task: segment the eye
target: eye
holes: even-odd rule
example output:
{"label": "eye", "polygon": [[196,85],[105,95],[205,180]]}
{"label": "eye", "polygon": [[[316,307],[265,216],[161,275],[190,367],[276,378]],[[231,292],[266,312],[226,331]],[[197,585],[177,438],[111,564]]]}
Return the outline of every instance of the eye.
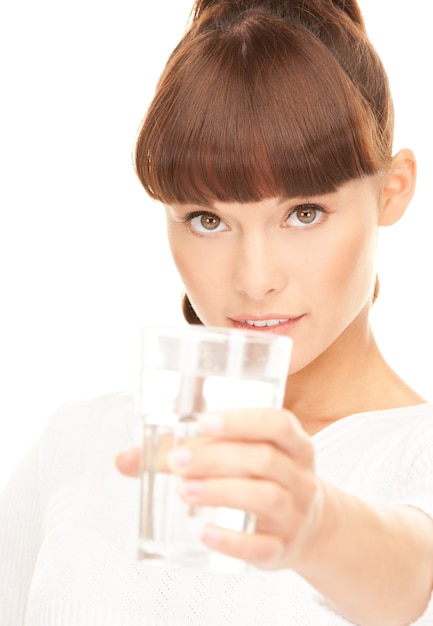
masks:
{"label": "eye", "polygon": [[291,227],[300,228],[304,228],[318,224],[323,218],[325,213],[325,209],[315,204],[305,204],[297,206],[291,211],[286,220],[286,224]]}
{"label": "eye", "polygon": [[220,232],[227,229],[225,222],[215,214],[207,212],[194,212],[187,216],[185,221],[189,223],[192,230],[200,234]]}

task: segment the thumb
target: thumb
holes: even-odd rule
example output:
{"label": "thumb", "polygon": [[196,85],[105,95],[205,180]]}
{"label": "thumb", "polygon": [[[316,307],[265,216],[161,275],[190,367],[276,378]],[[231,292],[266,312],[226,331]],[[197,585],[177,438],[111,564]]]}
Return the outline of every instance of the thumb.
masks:
{"label": "thumb", "polygon": [[134,477],[138,477],[139,472],[140,456],[140,452],[138,448],[133,448],[122,452],[117,455],[115,459],[115,465],[120,472],[126,476]]}

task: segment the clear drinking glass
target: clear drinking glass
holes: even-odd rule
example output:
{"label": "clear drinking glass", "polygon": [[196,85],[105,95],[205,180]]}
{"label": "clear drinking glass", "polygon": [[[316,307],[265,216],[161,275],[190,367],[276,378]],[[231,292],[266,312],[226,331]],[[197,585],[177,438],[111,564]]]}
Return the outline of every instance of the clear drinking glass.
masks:
{"label": "clear drinking glass", "polygon": [[292,345],[290,338],[271,333],[194,325],[176,328],[149,327],[143,328],[137,403],[137,410],[143,424],[142,454],[140,476],[140,499],[139,554],[140,558],[168,560],[180,564],[226,571],[238,571],[244,568],[243,563],[210,550],[199,539],[204,526],[209,523],[239,531],[254,532],[255,517],[248,512],[221,507],[204,507],[192,506],[183,502],[179,494],[180,478],[169,472],[164,462],[165,454],[172,448],[197,435],[197,417],[203,411],[214,413],[224,409],[258,407],[282,407]]}

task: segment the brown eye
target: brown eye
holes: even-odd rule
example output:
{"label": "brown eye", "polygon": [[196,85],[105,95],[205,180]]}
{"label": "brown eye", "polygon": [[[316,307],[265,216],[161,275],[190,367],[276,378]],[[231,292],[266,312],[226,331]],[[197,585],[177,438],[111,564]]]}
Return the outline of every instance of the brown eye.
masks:
{"label": "brown eye", "polygon": [[319,205],[313,204],[303,204],[294,207],[287,218],[286,225],[292,228],[302,229],[311,226],[315,226],[321,223],[326,213],[325,209]]}
{"label": "brown eye", "polygon": [[312,206],[307,206],[303,207],[299,207],[296,211],[296,215],[299,221],[304,224],[310,224],[314,222],[317,217],[318,212],[317,209]]}
{"label": "brown eye", "polygon": [[213,213],[200,211],[198,211],[188,215],[185,219],[185,223],[189,223],[190,229],[194,232],[203,235],[207,233],[217,233],[222,232],[228,229],[227,225],[220,217]]}
{"label": "brown eye", "polygon": [[216,216],[211,214],[203,213],[200,218],[200,223],[203,228],[207,230],[213,230],[217,229],[221,222],[220,218]]}

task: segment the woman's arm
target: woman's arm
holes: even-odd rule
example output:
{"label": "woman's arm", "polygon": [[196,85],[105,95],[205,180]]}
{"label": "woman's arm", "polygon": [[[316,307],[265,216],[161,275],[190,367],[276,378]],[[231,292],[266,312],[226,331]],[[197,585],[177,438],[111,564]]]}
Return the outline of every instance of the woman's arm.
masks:
{"label": "woman's arm", "polygon": [[[184,499],[194,504],[228,506],[250,511],[257,515],[257,531],[250,535],[213,527],[205,529],[202,539],[212,548],[245,560],[263,569],[290,568],[297,572],[315,587],[339,613],[360,626],[405,626],[421,616],[427,607],[433,584],[433,520],[426,514],[411,506],[372,505],[320,479],[314,472],[314,455],[311,441],[294,416],[286,411],[249,410],[224,413],[224,420],[212,415],[204,419],[202,429],[213,439],[202,439],[203,445],[180,448],[169,454],[168,461],[172,470],[184,477],[182,492]],[[125,474],[136,474],[137,462],[133,452],[118,458],[118,466]]]}
{"label": "woman's arm", "polygon": [[0,496],[0,625],[5,626],[22,626],[25,622],[27,598],[39,547],[40,531],[38,470],[37,447],[35,447],[27,455]]}
{"label": "woman's arm", "polygon": [[419,509],[408,506],[372,505],[329,484],[321,483],[323,506],[322,517],[314,536],[299,557],[295,569],[328,599],[337,611],[352,621],[363,626],[401,626],[409,624],[422,615],[427,607],[433,587],[433,520]]}

